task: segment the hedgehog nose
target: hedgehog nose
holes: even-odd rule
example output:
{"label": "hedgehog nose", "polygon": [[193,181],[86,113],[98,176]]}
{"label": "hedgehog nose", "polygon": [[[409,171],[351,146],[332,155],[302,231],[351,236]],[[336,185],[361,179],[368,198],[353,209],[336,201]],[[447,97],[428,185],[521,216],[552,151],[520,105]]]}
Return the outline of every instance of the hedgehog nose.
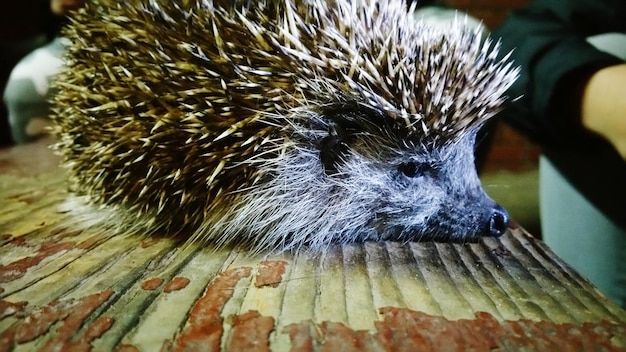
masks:
{"label": "hedgehog nose", "polygon": [[489,217],[488,228],[488,234],[495,237],[499,237],[503,235],[506,231],[508,227],[509,223],[509,215],[507,211],[499,205],[496,204],[492,210]]}

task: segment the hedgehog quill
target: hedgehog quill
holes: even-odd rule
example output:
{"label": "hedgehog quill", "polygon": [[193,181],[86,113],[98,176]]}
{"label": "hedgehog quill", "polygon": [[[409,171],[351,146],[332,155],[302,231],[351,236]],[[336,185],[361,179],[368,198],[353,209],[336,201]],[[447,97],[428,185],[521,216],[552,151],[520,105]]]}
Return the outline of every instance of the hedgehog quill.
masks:
{"label": "hedgehog quill", "polygon": [[256,251],[306,248],[322,250],[331,244],[379,240],[410,241],[428,239],[459,241],[504,234],[508,226],[509,214],[484,193],[474,167],[473,152],[477,130],[498,111],[519,71],[505,60],[497,59],[498,45],[459,21],[443,32],[417,21],[404,1],[337,0],[191,1],[149,0],[93,1],[74,14],[65,34],[71,42],[64,71],[57,77],[53,119],[58,140],[56,147],[68,169],[70,190],[83,203],[74,210],[93,225],[112,228],[121,233],[186,232],[192,241],[202,241],[217,246],[243,244]]}

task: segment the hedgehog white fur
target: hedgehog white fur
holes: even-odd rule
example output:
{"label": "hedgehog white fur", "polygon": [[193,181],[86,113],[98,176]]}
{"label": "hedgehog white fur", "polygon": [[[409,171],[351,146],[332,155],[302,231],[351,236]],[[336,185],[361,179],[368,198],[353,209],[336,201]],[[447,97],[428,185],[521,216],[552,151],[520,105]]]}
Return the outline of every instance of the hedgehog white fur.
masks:
{"label": "hedgehog white fur", "polygon": [[415,19],[405,1],[342,0],[186,1],[154,0],[94,1],[75,14],[65,34],[71,41],[65,69],[57,78],[54,121],[59,139],[56,149],[65,157],[72,191],[86,201],[82,209],[93,214],[99,226],[112,226],[121,233],[186,232],[192,240],[218,245],[244,244],[252,250],[322,249],[330,244],[372,240],[412,241],[427,238],[468,241],[482,235],[502,235],[508,226],[508,214],[484,193],[473,165],[475,132],[502,106],[505,91],[517,77],[517,69],[497,57],[498,46],[458,21],[445,30],[431,28]]}

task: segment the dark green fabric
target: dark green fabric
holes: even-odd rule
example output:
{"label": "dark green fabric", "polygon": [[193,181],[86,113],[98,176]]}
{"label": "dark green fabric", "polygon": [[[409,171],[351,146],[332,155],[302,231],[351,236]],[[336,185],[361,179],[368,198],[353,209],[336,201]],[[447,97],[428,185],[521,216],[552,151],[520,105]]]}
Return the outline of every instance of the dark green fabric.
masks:
{"label": "dark green fabric", "polygon": [[[555,147],[562,145],[567,148],[580,146],[580,138],[585,138],[582,134],[576,135],[576,141],[572,140],[572,134],[578,129],[570,124],[562,124],[563,120],[570,121],[569,117],[560,116],[560,111],[550,106],[560,84],[567,82],[568,75],[575,75],[596,68],[612,65],[622,61],[615,57],[597,50],[585,41],[586,37],[602,33],[615,32],[626,32],[626,0],[540,0],[532,3],[529,7],[512,13],[500,27],[496,28],[493,35],[502,40],[502,54],[512,51],[512,57],[517,65],[521,66],[521,74],[519,79],[509,92],[510,98],[520,98],[509,106],[502,116],[511,124],[542,144],[548,144]],[[563,135],[564,128],[568,133]]]}
{"label": "dark green fabric", "polygon": [[584,131],[573,111],[580,100],[573,96],[563,104],[556,104],[564,101],[560,93],[573,89],[572,84],[600,68],[621,63],[617,57],[601,52],[585,41],[587,37],[604,33],[626,33],[626,0],[536,0],[528,7],[510,14],[503,24],[492,33],[497,38],[501,38],[503,55],[512,50],[511,58],[521,67],[521,76],[509,91],[509,97],[518,99],[508,103],[500,117],[542,146],[542,151],[573,186],[585,197],[618,225],[626,230],[626,163],[610,144],[598,137]]}

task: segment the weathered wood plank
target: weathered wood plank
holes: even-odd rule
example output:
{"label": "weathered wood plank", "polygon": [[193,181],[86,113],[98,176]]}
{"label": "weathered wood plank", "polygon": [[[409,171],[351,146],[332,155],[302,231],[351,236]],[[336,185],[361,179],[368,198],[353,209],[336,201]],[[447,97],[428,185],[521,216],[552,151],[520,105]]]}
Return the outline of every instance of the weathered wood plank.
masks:
{"label": "weathered wood plank", "polygon": [[124,236],[90,230],[74,231],[71,225],[72,214],[61,206],[67,193],[62,171],[53,164],[41,162],[38,168],[27,156],[36,152],[39,159],[48,151],[38,144],[0,152],[0,351],[65,349],[139,351],[203,349],[207,350],[382,350],[451,348],[485,350],[550,350],[557,349],[626,350],[626,312],[606,299],[598,290],[522,229],[513,229],[501,238],[462,244],[434,243],[370,243],[331,247],[326,253],[291,253],[252,255],[240,248],[217,250],[195,244],[183,246],[180,238]]}

